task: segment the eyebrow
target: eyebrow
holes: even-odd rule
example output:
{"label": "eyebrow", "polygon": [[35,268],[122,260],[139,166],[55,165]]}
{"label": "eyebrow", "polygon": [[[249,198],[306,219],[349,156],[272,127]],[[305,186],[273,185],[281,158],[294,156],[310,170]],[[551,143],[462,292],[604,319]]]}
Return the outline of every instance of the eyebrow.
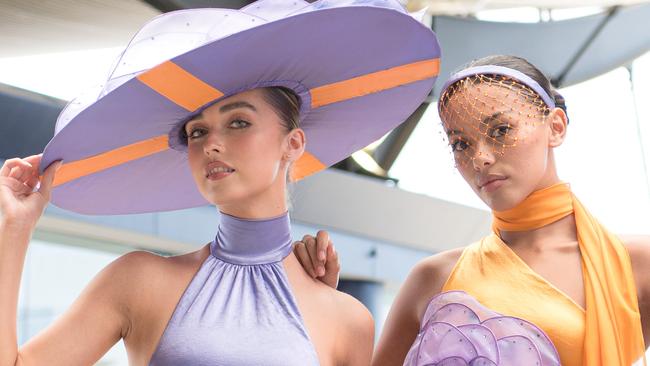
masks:
{"label": "eyebrow", "polygon": [[499,121],[499,119],[497,118],[506,113],[503,111],[498,111],[500,112],[496,112],[485,118],[484,118],[482,122],[487,125],[488,124],[493,121]]}
{"label": "eyebrow", "polygon": [[[257,112],[257,109],[251,104],[247,102],[243,101],[239,101],[237,102],[233,102],[220,107],[219,109],[220,113],[225,113],[235,109],[242,108],[246,108],[251,110]],[[185,128],[189,124],[195,121],[200,120],[204,118],[203,113],[201,113],[196,115],[190,119],[185,123]]]}
{"label": "eyebrow", "polygon": [[[491,122],[500,120],[497,118],[506,113],[504,111],[500,111],[494,113],[487,117],[483,119],[482,123],[487,125]],[[464,131],[456,129],[452,129],[454,130],[447,130],[446,133],[448,136],[455,135],[461,135],[465,132]]]}
{"label": "eyebrow", "polygon": [[446,131],[446,133],[448,136],[455,135],[459,135],[463,133],[463,131],[454,129],[455,130],[450,130]]}
{"label": "eyebrow", "polygon": [[201,113],[199,114],[194,116],[186,122],[185,122],[183,126],[183,130],[185,131],[185,134],[187,134],[187,129],[188,125],[192,124],[192,123],[200,120],[203,119],[203,114]]}
{"label": "eyebrow", "polygon": [[227,104],[226,104],[220,107],[219,110],[221,113],[225,113],[235,109],[242,108],[246,108],[251,110],[257,113],[257,109],[251,104],[247,102],[243,101],[236,101],[238,102],[234,102]]}

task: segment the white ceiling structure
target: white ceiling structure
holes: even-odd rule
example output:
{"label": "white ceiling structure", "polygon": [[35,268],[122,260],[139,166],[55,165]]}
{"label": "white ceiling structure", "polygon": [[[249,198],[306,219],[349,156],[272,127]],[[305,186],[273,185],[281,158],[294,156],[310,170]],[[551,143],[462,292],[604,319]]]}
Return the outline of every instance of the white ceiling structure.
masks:
{"label": "white ceiling structure", "polygon": [[[124,45],[141,25],[161,12],[146,1],[130,0],[46,0],[0,0],[0,57],[7,57],[93,48],[112,47]],[[410,10],[415,11],[427,8],[431,15],[453,15],[468,16],[486,10],[513,8],[565,9],[570,8],[623,6],[650,3],[648,0],[576,0],[572,1],[560,0],[408,0],[406,4]],[[204,5],[212,4],[221,5],[228,0],[200,2]],[[175,1],[180,6],[191,1]]]}
{"label": "white ceiling structure", "polygon": [[160,12],[144,2],[136,0],[14,0],[0,0],[0,57],[10,57],[98,48],[114,47],[126,45],[135,32],[147,21],[160,13]]}
{"label": "white ceiling structure", "polygon": [[598,7],[605,8],[615,6],[620,6],[635,5],[650,2],[647,0],[573,0],[569,1],[565,0],[408,0],[407,4],[409,9],[413,11],[421,9],[426,7],[430,14],[439,15],[470,15],[480,11],[499,9],[505,9],[527,7],[543,9],[552,9],[589,8]]}
{"label": "white ceiling structure", "polygon": [[[563,85],[569,85],[588,79],[617,67],[647,51],[650,47],[650,30],[643,32],[638,29],[648,29],[645,19],[650,18],[650,1],[626,0],[407,0],[407,6],[414,11],[427,7],[430,14],[435,15],[433,27],[440,39],[444,54],[441,76],[446,76],[454,69],[471,59],[493,53],[517,54],[528,58],[554,78],[564,73]],[[164,10],[200,6],[234,6],[247,2],[239,0],[52,0],[0,0],[0,58],[80,50],[94,48],[120,47],[126,45],[130,38],[144,23]],[[529,24],[523,23],[499,23],[477,20],[472,15],[485,10],[532,7],[541,9],[602,8],[603,13],[575,19]],[[543,54],[553,55],[554,59],[542,59]],[[612,7],[617,10],[615,15],[608,14]],[[580,52],[592,53],[581,59]],[[541,52],[538,44],[549,48]],[[576,65],[566,65],[574,59]],[[611,49],[611,44],[616,44],[616,49]],[[562,55],[562,60],[557,60],[557,55]],[[450,14],[462,17],[445,16]]]}

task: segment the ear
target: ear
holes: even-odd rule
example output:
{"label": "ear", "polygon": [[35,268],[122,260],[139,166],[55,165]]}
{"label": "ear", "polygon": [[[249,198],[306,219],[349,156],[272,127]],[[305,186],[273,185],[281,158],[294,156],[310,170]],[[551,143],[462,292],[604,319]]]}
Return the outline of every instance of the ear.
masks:
{"label": "ear", "polygon": [[568,120],[566,115],[564,111],[560,108],[554,108],[547,117],[548,124],[550,131],[549,142],[549,146],[554,148],[560,146],[564,141],[566,137],[567,128],[568,124]]}
{"label": "ear", "polygon": [[304,152],[306,144],[306,137],[304,132],[301,128],[296,128],[288,133],[285,139],[286,143],[285,145],[284,158],[287,163],[292,163],[296,161],[301,157]]}

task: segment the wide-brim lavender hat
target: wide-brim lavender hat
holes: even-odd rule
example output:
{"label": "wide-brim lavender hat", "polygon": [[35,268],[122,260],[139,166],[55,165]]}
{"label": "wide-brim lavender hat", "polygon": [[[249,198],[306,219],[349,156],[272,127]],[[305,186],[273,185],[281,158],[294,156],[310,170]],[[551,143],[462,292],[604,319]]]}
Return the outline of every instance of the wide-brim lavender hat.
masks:
{"label": "wide-brim lavender hat", "polygon": [[282,86],[292,89],[302,100],[300,123],[307,136],[306,152],[293,167],[295,181],[334,164],[379,138],[404,121],[422,102],[432,88],[439,69],[440,48],[433,32],[405,10],[397,0],[323,0],[310,4],[300,0],[261,0],[239,10],[221,9],[195,9],[166,13],[152,20],[138,32],[118,59],[105,84],[95,91],[71,102],[60,115],[55,128],[55,135],[45,149],[41,168],[61,159],[64,163],[56,175],[51,202],[62,208],[86,214],[130,214],[180,209],[206,205],[193,180],[184,148],[179,142],[178,128],[189,118],[219,100],[246,90],[267,86]]}

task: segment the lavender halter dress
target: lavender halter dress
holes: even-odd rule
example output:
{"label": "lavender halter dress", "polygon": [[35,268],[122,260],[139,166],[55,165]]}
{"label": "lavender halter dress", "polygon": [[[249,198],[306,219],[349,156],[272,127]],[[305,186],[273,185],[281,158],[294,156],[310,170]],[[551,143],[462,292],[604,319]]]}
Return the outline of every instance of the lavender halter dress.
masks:
{"label": "lavender halter dress", "polygon": [[276,366],[306,366],[319,364],[318,358],[305,327],[281,261],[292,251],[289,215],[266,220],[245,220],[222,214],[216,239],[210,246],[210,253],[190,283],[179,301],[175,310],[150,361],[151,366],[181,365]]}

